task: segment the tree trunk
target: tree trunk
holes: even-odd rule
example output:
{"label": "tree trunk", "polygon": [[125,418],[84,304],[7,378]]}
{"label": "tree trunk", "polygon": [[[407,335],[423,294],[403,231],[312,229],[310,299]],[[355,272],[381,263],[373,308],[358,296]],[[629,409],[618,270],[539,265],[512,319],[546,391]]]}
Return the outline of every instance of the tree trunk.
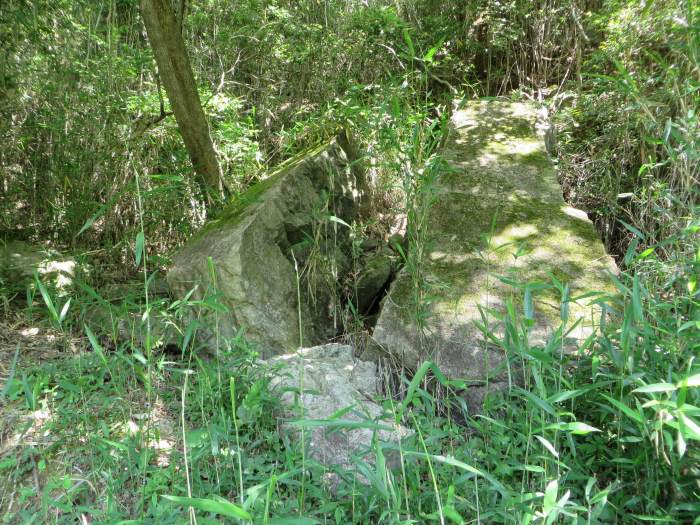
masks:
{"label": "tree trunk", "polygon": [[171,104],[173,112],[195,171],[202,179],[207,187],[218,190],[220,186],[220,170],[209,132],[208,125],[200,101],[193,73],[179,26],[172,8],[170,0],[140,0],[141,11],[150,44],[154,54],[159,74]]}

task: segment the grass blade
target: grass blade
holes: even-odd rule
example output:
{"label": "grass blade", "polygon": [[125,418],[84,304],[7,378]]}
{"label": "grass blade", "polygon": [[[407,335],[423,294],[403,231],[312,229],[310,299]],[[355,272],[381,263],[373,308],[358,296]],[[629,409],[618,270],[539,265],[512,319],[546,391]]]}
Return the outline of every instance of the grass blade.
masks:
{"label": "grass blade", "polygon": [[200,498],[193,498],[168,495],[162,495],[163,498],[177,504],[190,506],[198,510],[228,517],[246,520],[252,520],[252,516],[242,508],[223,499],[219,500]]}

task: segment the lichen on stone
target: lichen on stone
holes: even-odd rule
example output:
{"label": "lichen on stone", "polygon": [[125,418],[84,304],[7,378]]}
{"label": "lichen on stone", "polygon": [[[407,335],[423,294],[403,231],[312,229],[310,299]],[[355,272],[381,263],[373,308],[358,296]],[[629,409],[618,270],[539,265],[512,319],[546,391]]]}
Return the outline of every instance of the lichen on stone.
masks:
{"label": "lichen on stone", "polygon": [[[492,363],[492,359],[481,354],[485,351],[480,331],[474,323],[481,320],[480,306],[502,312],[508,302],[522,308],[523,289],[528,285],[533,292],[536,326],[532,333],[548,334],[561,324],[560,311],[561,291],[553,284],[554,280],[569,285],[569,298],[595,290],[613,292],[607,272],[615,268],[586,215],[566,205],[542,138],[537,133],[535,108],[525,104],[497,102],[472,102],[455,111],[443,155],[451,167],[437,179],[434,190],[437,197],[429,212],[421,276],[427,288],[422,316],[418,323],[415,308],[415,281],[405,268],[392,287],[375,329],[375,339],[389,351],[404,357],[407,366],[418,366],[421,360],[431,358],[451,369],[444,370],[449,376],[477,378],[486,374],[485,363]],[[597,314],[595,307],[585,302],[569,304],[571,322],[579,317],[584,319],[581,326],[591,327]]]}

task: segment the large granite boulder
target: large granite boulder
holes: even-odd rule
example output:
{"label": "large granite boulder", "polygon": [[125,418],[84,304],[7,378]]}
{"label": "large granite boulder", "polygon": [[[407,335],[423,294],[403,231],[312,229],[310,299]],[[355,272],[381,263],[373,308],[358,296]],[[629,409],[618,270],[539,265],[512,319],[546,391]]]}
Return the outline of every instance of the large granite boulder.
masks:
{"label": "large granite boulder", "polygon": [[[502,313],[509,298],[522,313],[522,295],[506,282],[551,282],[550,276],[570,285],[570,298],[592,291],[614,291],[607,272],[616,269],[585,213],[566,205],[552,165],[546,153],[542,132],[538,131],[536,109],[528,104],[490,101],[468,103],[454,112],[449,135],[442,155],[450,167],[439,176],[434,188],[435,200],[427,217],[425,256],[421,271],[428,287],[422,328],[416,321],[414,282],[407,269],[402,270],[393,284],[383,306],[373,337],[385,350],[402,359],[404,365],[415,368],[424,360],[432,359],[448,377],[478,381],[498,380],[499,366],[503,361],[503,350],[491,350],[474,321],[482,322],[478,305]],[[553,287],[538,289],[532,289],[534,300],[534,325],[531,332],[531,342],[543,341],[561,324],[559,294]],[[584,338],[599,319],[599,312],[589,298],[569,303],[569,327],[579,318],[583,320],[570,336],[574,338]],[[492,317],[490,328],[499,334],[503,327]],[[475,393],[481,399],[484,391]]]}
{"label": "large granite boulder", "polygon": [[301,349],[297,352],[274,357],[264,363],[269,369],[278,370],[271,383],[271,388],[278,392],[286,412],[283,426],[297,439],[301,439],[301,430],[304,426],[296,426],[294,421],[302,420],[306,427],[304,437],[309,456],[322,464],[341,467],[345,470],[353,470],[353,456],[358,456],[363,461],[372,463],[374,459],[372,448],[375,431],[378,442],[395,443],[413,433],[405,427],[395,424],[393,417],[385,412],[374,400],[381,392],[381,381],[375,363],[354,359],[351,345],[329,344],[317,347]]}
{"label": "large granite boulder", "polygon": [[222,335],[231,336],[242,328],[248,339],[257,343],[263,355],[281,353],[307,345],[325,342],[337,335],[339,324],[336,318],[337,300],[333,287],[350,266],[344,251],[349,231],[347,226],[356,216],[366,189],[347,139],[339,138],[293,159],[239,197],[217,218],[209,223],[176,254],[166,278],[175,296],[184,297],[195,287],[194,300],[216,294],[218,303],[226,307],[226,312],[218,312],[217,327]]}

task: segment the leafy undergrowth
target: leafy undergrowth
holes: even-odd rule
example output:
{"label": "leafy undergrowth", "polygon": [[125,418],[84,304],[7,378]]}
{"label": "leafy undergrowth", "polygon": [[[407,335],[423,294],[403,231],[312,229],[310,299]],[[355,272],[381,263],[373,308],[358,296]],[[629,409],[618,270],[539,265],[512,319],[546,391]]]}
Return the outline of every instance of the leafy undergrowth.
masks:
{"label": "leafy undergrowth", "polygon": [[[151,321],[158,317],[180,327],[178,345],[163,347],[147,336],[143,346],[138,338],[113,344],[109,334],[86,328],[85,351],[33,367],[15,358],[4,374],[0,460],[0,503],[5,523],[265,523],[269,524],[356,523],[581,523],[692,522],[700,512],[700,424],[700,369],[694,359],[700,347],[697,291],[690,280],[672,296],[651,292],[639,278],[622,275],[617,284],[619,295],[600,299],[612,319],[574,353],[560,352],[567,330],[575,325],[562,306],[562,327],[544,348],[528,345],[528,300],[522,313],[511,307],[502,319],[506,337],[492,339],[524,373],[524,384],[488,397],[482,414],[469,414],[459,393],[444,388],[438,398],[432,381],[421,375],[414,377],[402,402],[383,401],[387,411],[415,431],[400,446],[374,443],[372,454],[358,454],[354,469],[366,483],[349,471],[320,465],[306,456],[302,440],[278,427],[278,398],[269,388],[270,371],[257,366],[255,350],[241,337],[224,342],[217,356],[208,354],[198,346],[200,326],[182,321],[191,303],[150,302]],[[75,344],[59,322],[57,337]],[[58,304],[47,290],[43,300]],[[558,286],[566,306],[567,288]]]}
{"label": "leafy undergrowth", "polygon": [[[488,397],[482,414],[469,414],[459,392],[438,388],[434,377],[398,378],[409,397],[383,403],[387,411],[415,431],[399,448],[374,443],[371,465],[359,453],[355,467],[367,484],[349,472],[317,465],[305,453],[304,441],[278,427],[278,397],[269,390],[269,372],[256,365],[256,351],[242,338],[221,342],[217,355],[204,351],[205,328],[185,321],[189,306],[219,308],[214,300],[200,304],[175,303],[129,291],[121,303],[83,284],[68,297],[38,284],[27,294],[29,305],[16,316],[9,303],[25,291],[0,283],[0,479],[0,523],[251,523],[255,524],[358,523],[700,523],[700,409],[698,404],[700,332],[697,185],[697,2],[604,1],[595,10],[585,2],[386,2],[355,9],[347,2],[261,2],[250,0],[232,10],[226,2],[193,3],[187,34],[227,187],[235,195],[257,180],[267,166],[348,126],[368,153],[382,211],[406,199],[411,225],[420,224],[424,191],[419,173],[430,152],[420,146],[435,133],[423,125],[449,91],[495,96],[515,87],[527,93],[558,85],[550,100],[558,112],[560,173],[569,199],[596,214],[606,241],[630,272],[617,281],[618,296],[599,299],[611,313],[598,332],[573,352],[560,353],[565,333],[576,321],[568,318],[566,285],[554,286],[563,299],[561,331],[543,348],[528,345],[529,308],[526,293],[501,321],[508,337],[491,339],[523,373],[524,383]],[[135,237],[136,264],[181,242],[204,221],[203,205],[172,118],[147,126],[162,100],[138,19],[138,2],[40,2],[30,13],[21,1],[0,12],[12,59],[4,82],[6,135],[2,225],[23,237],[31,233],[90,248],[94,281],[109,282],[96,257],[123,272]],[[422,243],[420,228],[408,235],[411,246]],[[57,45],[70,68],[55,66]],[[405,266],[419,270],[412,248]],[[144,238],[158,242],[147,253]]]}

